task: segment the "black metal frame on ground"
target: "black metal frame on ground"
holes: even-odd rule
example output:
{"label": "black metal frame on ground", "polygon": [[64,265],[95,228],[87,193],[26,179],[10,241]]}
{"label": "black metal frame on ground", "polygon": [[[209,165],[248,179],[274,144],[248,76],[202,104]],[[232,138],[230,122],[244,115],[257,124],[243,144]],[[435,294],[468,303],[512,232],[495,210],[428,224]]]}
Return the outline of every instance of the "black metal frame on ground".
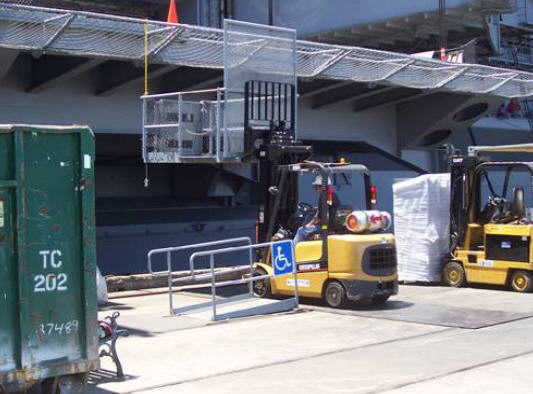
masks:
{"label": "black metal frame on ground", "polygon": [[120,315],[118,311],[110,315],[105,317],[104,321],[99,321],[99,327],[101,327],[104,323],[110,330],[109,336],[100,336],[100,348],[99,357],[110,357],[116,365],[116,374],[118,378],[124,377],[123,369],[116,348],[116,343],[119,337],[124,337],[129,336],[129,331],[124,329],[119,329],[118,326],[117,320]]}

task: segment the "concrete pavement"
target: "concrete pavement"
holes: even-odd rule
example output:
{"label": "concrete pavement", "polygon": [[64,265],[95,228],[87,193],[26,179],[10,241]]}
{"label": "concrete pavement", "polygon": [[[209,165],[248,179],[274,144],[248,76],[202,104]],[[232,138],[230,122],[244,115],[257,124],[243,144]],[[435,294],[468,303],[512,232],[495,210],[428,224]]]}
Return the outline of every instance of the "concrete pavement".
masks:
{"label": "concrete pavement", "polygon": [[[120,323],[132,331],[132,336],[120,340],[118,348],[127,378],[119,382],[105,371],[113,368],[108,359],[103,361],[104,372],[92,377],[91,393],[119,393],[136,392],[159,393],[227,393],[243,392],[332,393],[389,393],[513,392],[528,392],[532,383],[526,372],[533,357],[533,341],[527,339],[533,330],[533,295],[486,289],[454,289],[442,287],[402,286],[395,301],[403,318],[396,319],[394,307],[386,311],[390,316],[367,306],[358,306],[340,314],[324,309],[240,319],[213,324],[195,317],[168,317],[167,295],[159,295],[114,299],[110,310],[121,309]],[[461,323],[459,306],[465,312],[465,319],[491,323],[476,329],[450,327],[442,323],[448,309],[456,322]],[[179,295],[175,298],[184,305],[204,300],[195,295]],[[440,310],[420,323],[420,315],[432,310]]]}

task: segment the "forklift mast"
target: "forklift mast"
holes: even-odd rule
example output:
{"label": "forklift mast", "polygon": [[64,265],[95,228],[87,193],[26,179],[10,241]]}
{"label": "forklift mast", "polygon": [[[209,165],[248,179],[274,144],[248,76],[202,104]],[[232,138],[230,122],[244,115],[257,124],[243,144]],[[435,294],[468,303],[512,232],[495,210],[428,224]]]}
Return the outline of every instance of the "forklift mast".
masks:
{"label": "forklift mast", "polygon": [[296,115],[296,88],[294,84],[275,82],[253,80],[245,82],[244,111],[245,153],[248,160],[258,163],[258,201],[257,242],[268,242],[281,223],[286,223],[289,217],[293,213],[298,201],[298,181],[297,174],[279,170],[280,166],[298,163],[310,158],[312,154],[312,147],[300,144],[296,139],[295,131]]}
{"label": "forklift mast", "polygon": [[472,193],[474,173],[477,165],[482,161],[477,157],[457,155],[451,157],[450,162],[451,179],[450,214],[450,251],[453,252],[456,248],[464,246],[468,223],[472,221],[471,214],[472,198],[479,198],[479,193]]}

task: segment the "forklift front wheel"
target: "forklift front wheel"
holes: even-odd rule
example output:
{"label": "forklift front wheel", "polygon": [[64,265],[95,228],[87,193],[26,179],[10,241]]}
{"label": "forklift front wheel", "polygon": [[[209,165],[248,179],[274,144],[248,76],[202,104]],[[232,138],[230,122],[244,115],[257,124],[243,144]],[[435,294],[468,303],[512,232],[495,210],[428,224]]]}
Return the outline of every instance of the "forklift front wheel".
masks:
{"label": "forklift front wheel", "polygon": [[326,285],[323,296],[324,300],[329,307],[335,308],[339,308],[346,304],[346,291],[342,284],[336,281],[331,281]]}
{"label": "forklift front wheel", "polygon": [[453,261],[447,263],[444,267],[443,272],[443,279],[445,283],[449,286],[454,287],[462,287],[466,281],[465,272],[463,267],[460,263]]}
{"label": "forklift front wheel", "polygon": [[[253,291],[256,296],[260,298],[267,298],[271,297],[270,278],[259,280],[253,282]],[[268,274],[261,268],[255,268],[253,271],[252,276],[256,277],[257,276],[262,276]]]}
{"label": "forklift front wheel", "polygon": [[531,273],[523,270],[519,270],[514,272],[511,279],[511,285],[514,291],[521,292],[525,293],[533,291],[533,277]]}

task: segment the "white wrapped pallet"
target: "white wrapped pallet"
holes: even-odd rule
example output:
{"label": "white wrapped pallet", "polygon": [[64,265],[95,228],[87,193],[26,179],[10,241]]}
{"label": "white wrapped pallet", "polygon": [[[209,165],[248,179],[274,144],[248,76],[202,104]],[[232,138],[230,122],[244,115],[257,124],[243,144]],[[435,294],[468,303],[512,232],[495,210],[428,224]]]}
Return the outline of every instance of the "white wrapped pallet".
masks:
{"label": "white wrapped pallet", "polygon": [[96,281],[97,285],[97,297],[98,305],[105,305],[108,301],[108,294],[106,281],[104,277],[103,277],[99,268],[98,266],[97,268],[97,277]]}
{"label": "white wrapped pallet", "polygon": [[450,174],[428,174],[393,184],[394,225],[398,264],[399,281],[435,282],[441,280],[441,263],[444,256],[449,253],[450,187]]}

